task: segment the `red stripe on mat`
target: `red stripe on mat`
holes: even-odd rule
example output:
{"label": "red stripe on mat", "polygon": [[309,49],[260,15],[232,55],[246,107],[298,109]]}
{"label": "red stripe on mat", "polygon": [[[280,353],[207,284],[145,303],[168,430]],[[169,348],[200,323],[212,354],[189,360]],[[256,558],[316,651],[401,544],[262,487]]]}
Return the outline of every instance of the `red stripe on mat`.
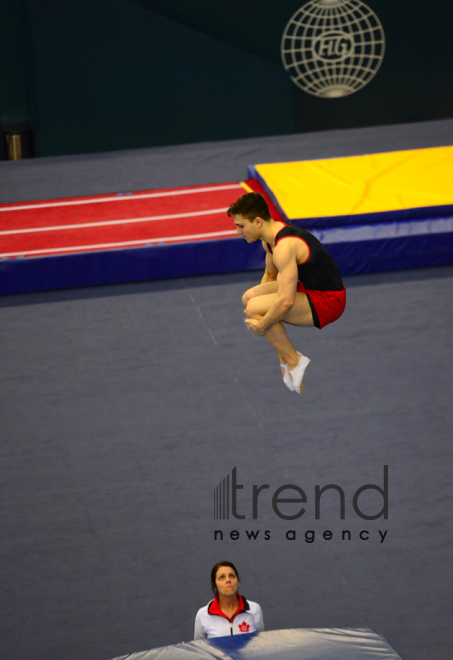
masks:
{"label": "red stripe on mat", "polygon": [[[236,236],[234,224],[226,213],[228,206],[246,191],[240,183],[227,183],[139,192],[128,195],[110,195],[5,205],[0,206],[0,256],[14,257],[21,256],[37,256],[124,248],[163,242],[167,243],[219,239]],[[283,222],[282,217],[261,185],[253,178],[245,182],[248,188],[261,193],[267,201],[273,218]]]}
{"label": "red stripe on mat", "polygon": [[[245,191],[239,182],[144,192],[126,196],[100,196],[0,206],[0,256],[29,256],[68,252],[105,249],[117,249],[122,246],[141,245],[146,243],[203,240],[216,237],[221,238],[235,235],[234,225],[226,213],[227,207]],[[87,227],[77,226],[85,224],[95,225]],[[161,218],[168,215],[181,217]]]}
{"label": "red stripe on mat", "polygon": [[[24,205],[21,209],[18,204],[10,210],[12,205],[2,205],[0,216],[0,231],[14,229],[19,229],[68,224],[136,218],[159,215],[164,215],[207,210],[214,208],[227,208],[234,199],[236,193],[244,190],[240,184],[228,184],[236,187],[231,189],[211,190],[205,186],[200,188],[203,192],[196,194],[192,192],[195,188],[189,188],[190,192],[185,192],[185,189],[176,189],[180,194],[174,196],[175,189],[163,191],[152,191],[163,193],[163,196],[151,198],[145,197],[141,198],[137,195],[119,196],[115,199],[110,201],[99,201],[106,198],[92,198],[64,200],[69,203],[74,202],[73,206],[56,206],[52,207]],[[124,200],[128,203],[117,203]],[[82,200],[82,205],[78,204]]]}

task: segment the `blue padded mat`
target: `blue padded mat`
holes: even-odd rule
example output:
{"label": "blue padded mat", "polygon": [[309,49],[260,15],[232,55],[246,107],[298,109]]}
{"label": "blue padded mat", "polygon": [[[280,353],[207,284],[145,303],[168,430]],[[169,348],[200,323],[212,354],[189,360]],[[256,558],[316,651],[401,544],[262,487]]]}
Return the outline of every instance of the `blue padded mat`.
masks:
{"label": "blue padded mat", "polygon": [[185,660],[224,660],[231,658],[238,660],[263,660],[267,659],[294,660],[402,660],[400,656],[381,635],[370,629],[363,628],[353,629],[329,629],[295,629],[271,631],[216,638],[208,640],[199,640],[184,644],[169,646],[123,656],[113,660]]}

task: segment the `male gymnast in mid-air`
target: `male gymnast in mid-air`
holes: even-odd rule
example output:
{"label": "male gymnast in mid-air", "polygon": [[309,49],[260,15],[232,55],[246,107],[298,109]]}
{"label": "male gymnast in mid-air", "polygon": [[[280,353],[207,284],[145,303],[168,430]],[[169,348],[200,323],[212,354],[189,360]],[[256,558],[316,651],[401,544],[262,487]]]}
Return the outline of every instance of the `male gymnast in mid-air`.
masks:
{"label": "male gymnast in mid-air", "polygon": [[245,322],[253,333],[264,337],[273,347],[279,357],[284,383],[291,390],[300,394],[303,389],[302,379],[310,360],[295,349],[288,337],[282,322],[301,327],[316,327],[320,329],[338,319],[344,311],[346,302],[346,292],[338,266],[323,245],[311,234],[300,227],[273,220],[264,197],[255,191],[244,195],[231,205],[227,212],[234,220],[238,233],[249,243],[261,240],[265,253],[265,272],[260,284],[246,291],[243,297],[246,318]]}

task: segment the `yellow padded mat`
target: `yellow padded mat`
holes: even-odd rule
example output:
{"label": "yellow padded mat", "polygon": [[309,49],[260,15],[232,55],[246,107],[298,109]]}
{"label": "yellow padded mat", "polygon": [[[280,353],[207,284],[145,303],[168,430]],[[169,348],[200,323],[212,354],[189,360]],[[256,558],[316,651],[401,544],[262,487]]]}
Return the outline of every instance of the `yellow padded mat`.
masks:
{"label": "yellow padded mat", "polygon": [[453,205],[453,146],[320,160],[258,165],[254,168],[275,196],[288,220],[362,214],[370,214],[425,207]]}

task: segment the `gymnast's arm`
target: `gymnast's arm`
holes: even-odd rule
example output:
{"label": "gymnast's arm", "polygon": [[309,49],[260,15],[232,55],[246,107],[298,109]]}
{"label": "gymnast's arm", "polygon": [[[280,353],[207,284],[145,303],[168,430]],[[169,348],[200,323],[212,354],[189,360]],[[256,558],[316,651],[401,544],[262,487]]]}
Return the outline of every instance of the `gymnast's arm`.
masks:
{"label": "gymnast's arm", "polygon": [[273,260],[273,255],[269,251],[266,244],[263,240],[263,247],[266,251],[265,266],[265,271],[261,281],[261,285],[268,282],[276,281],[278,272]]}

